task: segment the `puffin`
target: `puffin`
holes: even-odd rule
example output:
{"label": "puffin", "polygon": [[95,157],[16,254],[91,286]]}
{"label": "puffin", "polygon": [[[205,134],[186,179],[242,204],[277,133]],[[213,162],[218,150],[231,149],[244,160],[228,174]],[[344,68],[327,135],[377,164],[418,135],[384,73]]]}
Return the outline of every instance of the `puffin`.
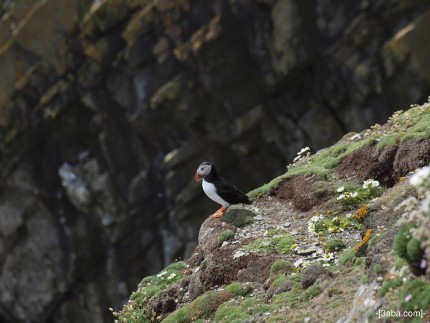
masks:
{"label": "puffin", "polygon": [[216,211],[212,216],[215,218],[221,218],[229,206],[233,204],[237,204],[241,203],[246,204],[251,204],[251,202],[247,196],[233,185],[223,178],[218,176],[217,170],[215,166],[208,162],[202,162],[197,169],[194,178],[196,182],[202,181],[202,186],[203,190],[208,197],[215,202],[221,205],[221,208]]}

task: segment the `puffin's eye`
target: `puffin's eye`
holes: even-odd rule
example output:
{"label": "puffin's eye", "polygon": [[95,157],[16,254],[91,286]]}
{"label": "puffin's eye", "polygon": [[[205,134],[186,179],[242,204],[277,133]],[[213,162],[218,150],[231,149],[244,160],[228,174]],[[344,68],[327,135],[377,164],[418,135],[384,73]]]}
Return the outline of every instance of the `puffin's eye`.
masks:
{"label": "puffin's eye", "polygon": [[202,171],[205,169],[202,167],[199,169]]}

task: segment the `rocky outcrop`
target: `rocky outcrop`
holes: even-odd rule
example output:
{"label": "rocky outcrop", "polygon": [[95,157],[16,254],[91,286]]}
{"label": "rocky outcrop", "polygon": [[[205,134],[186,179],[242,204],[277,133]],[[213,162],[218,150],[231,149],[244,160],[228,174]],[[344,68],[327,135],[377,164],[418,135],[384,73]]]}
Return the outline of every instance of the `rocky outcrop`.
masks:
{"label": "rocky outcrop", "polygon": [[[191,254],[196,242],[198,227],[212,208],[192,181],[193,169],[203,160],[213,160],[225,176],[231,178],[245,190],[258,186],[283,170],[293,154],[305,145],[318,149],[326,146],[348,131],[356,131],[385,118],[395,110],[427,97],[429,88],[428,47],[426,43],[430,6],[424,1],[361,1],[351,4],[339,0],[303,2],[298,0],[238,1],[217,0],[210,3],[191,0],[38,1],[6,1],[0,5],[0,134],[0,320],[8,322],[81,321],[102,322],[110,319],[107,307],[120,305],[142,276],[155,272],[173,259]],[[313,207],[319,196],[311,196],[305,207]]]}
{"label": "rocky outcrop", "polygon": [[[347,134],[337,143],[312,155],[303,156],[290,165],[288,171],[268,184],[249,193],[254,199],[252,204],[241,207],[230,207],[221,219],[209,218],[200,227],[198,245],[184,268],[184,263],[173,263],[159,274],[145,278],[122,309],[113,313],[120,323],[133,319],[144,322],[192,322],[199,319],[209,322],[257,321],[262,322],[300,321],[357,322],[373,321],[387,311],[416,310],[419,316],[430,308],[428,257],[430,229],[425,224],[429,223],[430,180],[430,157],[426,148],[430,140],[429,126],[430,102],[404,112],[394,114],[385,125],[354,134]],[[182,266],[181,283],[162,278],[170,274],[170,266]],[[249,222],[240,221],[248,214],[253,214]],[[307,204],[312,195],[312,205]],[[288,189],[295,194],[286,194]]]}

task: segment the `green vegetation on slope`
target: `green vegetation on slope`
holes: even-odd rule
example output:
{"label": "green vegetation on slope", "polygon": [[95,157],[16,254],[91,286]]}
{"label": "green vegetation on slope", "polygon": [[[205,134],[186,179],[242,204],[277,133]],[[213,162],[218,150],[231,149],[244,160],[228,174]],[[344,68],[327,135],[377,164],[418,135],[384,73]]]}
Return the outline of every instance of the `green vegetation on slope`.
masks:
{"label": "green vegetation on slope", "polygon": [[[320,178],[324,182],[330,179],[332,169],[339,165],[342,160],[361,147],[375,145],[378,151],[386,147],[393,146],[411,139],[417,140],[430,139],[430,104],[427,103],[421,106],[415,106],[408,110],[395,113],[389,120],[385,127],[375,125],[370,131],[352,136],[348,136],[338,143],[314,155],[300,159],[288,168],[287,172],[274,179],[270,182],[249,192],[248,196],[255,198],[272,194],[281,184],[287,178],[299,175],[314,175]],[[356,135],[357,139],[353,139]]]}

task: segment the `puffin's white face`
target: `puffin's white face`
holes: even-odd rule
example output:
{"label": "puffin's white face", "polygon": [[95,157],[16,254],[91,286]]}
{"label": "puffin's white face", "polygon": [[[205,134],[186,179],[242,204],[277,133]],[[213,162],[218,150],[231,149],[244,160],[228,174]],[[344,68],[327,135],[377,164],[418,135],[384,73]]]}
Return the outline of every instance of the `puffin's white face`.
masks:
{"label": "puffin's white face", "polygon": [[206,162],[204,162],[198,167],[194,177],[196,182],[200,181],[204,178],[210,173],[212,166],[212,165]]}

